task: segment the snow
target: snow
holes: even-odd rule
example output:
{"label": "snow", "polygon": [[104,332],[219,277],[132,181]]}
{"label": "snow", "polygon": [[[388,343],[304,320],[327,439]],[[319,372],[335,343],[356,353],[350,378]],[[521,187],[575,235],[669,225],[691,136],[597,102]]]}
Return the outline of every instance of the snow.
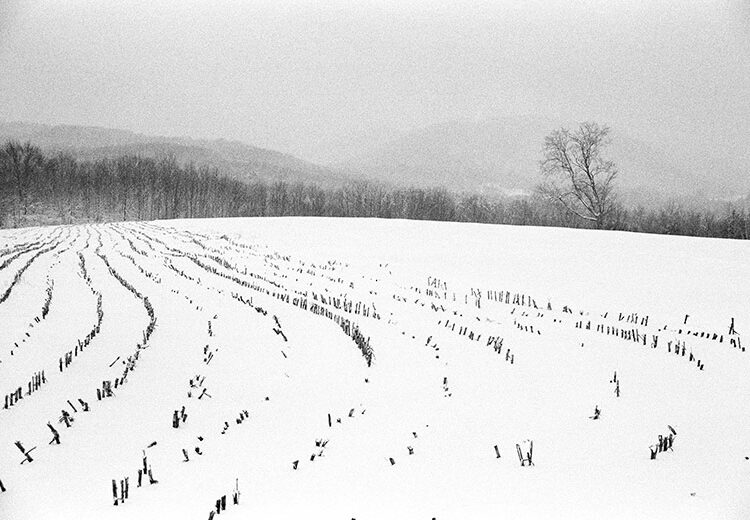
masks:
{"label": "snow", "polygon": [[[224,494],[228,505],[219,518],[709,518],[747,518],[750,513],[750,385],[746,333],[750,318],[750,246],[747,242],[563,229],[366,219],[259,218],[168,221],[0,231],[0,264],[17,253],[16,244],[32,244],[0,271],[0,293],[7,291],[18,271],[40,250],[59,242],[58,247],[34,258],[0,307],[0,480],[8,490],[0,493],[0,519],[205,518]],[[61,373],[58,362],[97,324],[97,297],[81,274],[79,251],[94,289],[102,294],[102,329]],[[375,353],[370,367],[353,339],[332,319],[335,314],[358,325]],[[143,346],[149,315],[143,300],[114,277],[97,251],[153,307],[156,329]],[[97,400],[96,389],[120,376],[137,352],[138,359],[112,397]],[[651,461],[649,447],[675,428],[674,445]],[[113,506],[112,481],[129,478],[129,498]],[[144,453],[158,483],[136,485]],[[638,331],[638,341],[596,331],[598,326]],[[44,369],[47,383],[26,396],[28,380]],[[515,445],[526,451],[533,440],[533,466],[521,466]],[[3,398],[21,385],[24,399],[3,410]],[[50,279],[54,282],[48,315],[38,322]],[[493,301],[487,291],[508,291],[511,303]],[[15,441],[32,450],[33,463],[24,463]],[[184,406],[188,418],[175,429],[171,417]],[[52,446],[48,420],[58,430],[62,444]],[[70,428],[57,421],[64,409],[75,419]],[[686,356],[673,353],[676,341],[685,342]],[[345,299],[353,306],[338,308],[331,298]],[[240,490],[239,505],[231,502],[236,481]],[[487,340],[502,337],[499,354]],[[313,302],[330,315],[310,312]],[[738,334],[729,335],[732,317]],[[601,418],[591,420],[596,405]],[[79,398],[91,407],[84,413]]]}

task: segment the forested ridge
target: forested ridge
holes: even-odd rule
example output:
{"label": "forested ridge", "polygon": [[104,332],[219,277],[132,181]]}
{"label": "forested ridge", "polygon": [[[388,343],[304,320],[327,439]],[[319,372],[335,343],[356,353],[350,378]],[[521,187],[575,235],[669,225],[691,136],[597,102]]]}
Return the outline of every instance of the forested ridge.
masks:
{"label": "forested ridge", "polygon": [[[213,167],[182,164],[169,157],[157,159],[126,155],[114,159],[80,160],[66,154],[46,154],[33,144],[10,141],[4,144],[0,153],[0,226],[13,227],[67,223],[223,217],[275,216],[369,217],[567,227],[587,227],[591,225],[540,196],[508,197],[452,192],[443,188],[402,188],[363,180],[348,182],[338,187],[322,187],[314,183],[253,181],[245,182],[226,177]],[[658,208],[629,207],[621,200],[603,227],[609,229],[654,233],[743,239],[750,239],[750,214],[747,200],[722,204],[718,209],[692,209],[671,201]]]}

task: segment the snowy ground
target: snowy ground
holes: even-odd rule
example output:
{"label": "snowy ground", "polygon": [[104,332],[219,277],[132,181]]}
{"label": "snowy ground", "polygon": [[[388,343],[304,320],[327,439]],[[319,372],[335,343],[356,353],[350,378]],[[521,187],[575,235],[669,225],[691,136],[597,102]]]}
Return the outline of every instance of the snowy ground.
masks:
{"label": "snowy ground", "polygon": [[[749,518],[750,507],[750,337],[750,243],[576,230],[354,219],[283,218],[174,221],[0,231],[0,483],[0,519],[176,518],[207,519],[223,495],[227,506],[215,518],[426,518]],[[671,449],[658,450],[659,438],[673,432]],[[124,503],[120,484],[127,476],[129,489]],[[145,459],[155,482],[141,475]],[[520,463],[531,447],[533,465]],[[34,461],[26,463],[16,440]]]}

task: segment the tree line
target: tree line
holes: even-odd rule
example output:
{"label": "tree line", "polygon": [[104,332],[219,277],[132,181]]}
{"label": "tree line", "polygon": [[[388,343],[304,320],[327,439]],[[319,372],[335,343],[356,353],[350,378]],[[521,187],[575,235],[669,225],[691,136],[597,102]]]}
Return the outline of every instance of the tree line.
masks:
{"label": "tree line", "polygon": [[170,156],[158,159],[130,156],[91,161],[78,159],[68,154],[46,154],[30,143],[7,142],[0,150],[0,226],[10,227],[66,223],[221,217],[285,216],[368,217],[584,228],[588,227],[654,233],[744,239],[750,238],[750,214],[745,204],[727,204],[722,210],[690,209],[673,202],[660,208],[628,208],[619,203],[609,205],[603,218],[596,221],[581,218],[542,193],[519,197],[492,196],[473,193],[455,193],[442,188],[400,188],[368,181],[353,181],[337,188],[324,188],[314,184],[254,181],[244,182],[223,176],[214,168],[190,164],[180,165]]}

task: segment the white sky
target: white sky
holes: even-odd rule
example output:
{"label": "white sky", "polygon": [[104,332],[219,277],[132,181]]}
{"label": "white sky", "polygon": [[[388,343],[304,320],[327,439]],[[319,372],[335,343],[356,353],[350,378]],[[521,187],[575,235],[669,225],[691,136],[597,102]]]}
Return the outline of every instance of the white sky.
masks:
{"label": "white sky", "polygon": [[355,143],[450,119],[535,114],[578,120],[593,118],[698,162],[726,155],[732,160],[750,163],[750,6],[748,0],[683,1],[391,2],[285,2],[68,0],[64,1],[0,1],[0,119],[119,127],[150,134],[233,138],[323,162],[335,160]]}

